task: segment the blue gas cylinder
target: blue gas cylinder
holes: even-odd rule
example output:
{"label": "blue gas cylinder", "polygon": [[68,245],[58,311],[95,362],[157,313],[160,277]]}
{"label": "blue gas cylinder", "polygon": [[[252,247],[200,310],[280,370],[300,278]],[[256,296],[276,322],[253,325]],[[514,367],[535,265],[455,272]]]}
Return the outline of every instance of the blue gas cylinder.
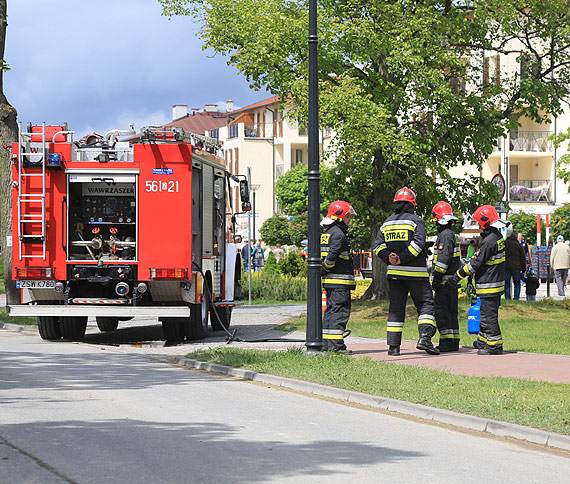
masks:
{"label": "blue gas cylinder", "polygon": [[480,327],[480,314],[481,302],[480,298],[477,298],[474,304],[472,304],[468,311],[468,332],[471,334],[478,334]]}

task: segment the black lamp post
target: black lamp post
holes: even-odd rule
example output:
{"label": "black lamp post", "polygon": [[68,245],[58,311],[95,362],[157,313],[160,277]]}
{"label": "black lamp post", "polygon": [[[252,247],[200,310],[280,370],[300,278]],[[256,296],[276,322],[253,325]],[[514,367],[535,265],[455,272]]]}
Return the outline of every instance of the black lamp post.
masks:
{"label": "black lamp post", "polygon": [[319,225],[320,217],[320,180],[319,157],[319,144],[318,135],[319,131],[318,108],[318,54],[317,49],[318,45],[317,26],[317,0],[309,0],[309,33],[308,37],[309,61],[308,128],[308,263],[307,323],[306,336],[306,347],[308,352],[317,352],[321,350],[323,345],[322,338],[322,318],[320,302],[321,286],[320,231]]}

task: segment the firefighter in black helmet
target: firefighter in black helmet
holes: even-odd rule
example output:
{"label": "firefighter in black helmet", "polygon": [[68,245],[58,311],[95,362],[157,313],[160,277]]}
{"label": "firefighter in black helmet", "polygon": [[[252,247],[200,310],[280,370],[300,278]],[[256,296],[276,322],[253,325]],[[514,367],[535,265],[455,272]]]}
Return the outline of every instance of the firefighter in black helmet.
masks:
{"label": "firefighter in black helmet", "polygon": [[416,195],[411,189],[404,187],[396,192],[394,199],[394,213],[384,221],[373,244],[373,252],[388,265],[387,272],[389,291],[389,310],[387,324],[387,341],[389,346],[388,355],[399,356],[405,316],[405,311],[408,293],[410,293],[418,314],[419,340],[416,347],[433,355],[439,355],[439,350],[433,346],[431,339],[435,333],[434,301],[427,268],[426,233],[425,225],[422,219],[413,213],[416,205]]}
{"label": "firefighter in black helmet", "polygon": [[438,236],[434,246],[432,287],[435,295],[435,313],[437,328],[440,334],[438,349],[442,352],[458,351],[460,342],[458,319],[458,290],[457,285],[450,282],[453,276],[460,266],[460,251],[458,238],[452,223],[458,220],[453,214],[451,206],[446,201],[440,201],[433,208],[431,213],[432,219],[437,224]]}
{"label": "firefighter in black helmet", "polygon": [[351,311],[351,296],[350,291],[356,287],[354,273],[351,249],[346,235],[351,216],[355,211],[349,203],[339,200],[330,204],[326,218],[321,221],[321,225],[325,228],[325,232],[321,235],[321,250],[323,285],[326,291],[327,305],[323,319],[323,351],[345,352],[349,353],[344,342],[344,335]]}

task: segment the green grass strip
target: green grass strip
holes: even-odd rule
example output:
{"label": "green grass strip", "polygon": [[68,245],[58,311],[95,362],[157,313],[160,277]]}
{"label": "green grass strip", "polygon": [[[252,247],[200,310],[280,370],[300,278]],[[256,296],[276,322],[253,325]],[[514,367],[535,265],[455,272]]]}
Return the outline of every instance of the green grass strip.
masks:
{"label": "green grass strip", "polygon": [[445,371],[384,362],[372,361],[368,358],[355,358],[348,356],[319,356],[307,359],[298,348],[283,352],[267,350],[247,350],[231,348],[218,348],[190,353],[189,358],[275,375],[303,380],[348,390],[397,399],[484,418],[514,423],[570,436],[570,385],[541,382],[510,378],[490,377],[486,378],[455,375]]}

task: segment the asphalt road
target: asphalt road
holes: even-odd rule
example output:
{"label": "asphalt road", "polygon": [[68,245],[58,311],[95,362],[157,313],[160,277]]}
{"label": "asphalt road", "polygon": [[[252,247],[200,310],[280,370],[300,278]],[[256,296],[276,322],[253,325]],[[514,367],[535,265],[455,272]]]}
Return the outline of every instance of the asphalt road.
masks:
{"label": "asphalt road", "polygon": [[0,483],[208,483],[303,482],[496,483],[569,482],[570,457],[538,448],[445,428],[269,387],[176,367],[130,351],[127,347],[44,342],[37,336],[0,331]]}

